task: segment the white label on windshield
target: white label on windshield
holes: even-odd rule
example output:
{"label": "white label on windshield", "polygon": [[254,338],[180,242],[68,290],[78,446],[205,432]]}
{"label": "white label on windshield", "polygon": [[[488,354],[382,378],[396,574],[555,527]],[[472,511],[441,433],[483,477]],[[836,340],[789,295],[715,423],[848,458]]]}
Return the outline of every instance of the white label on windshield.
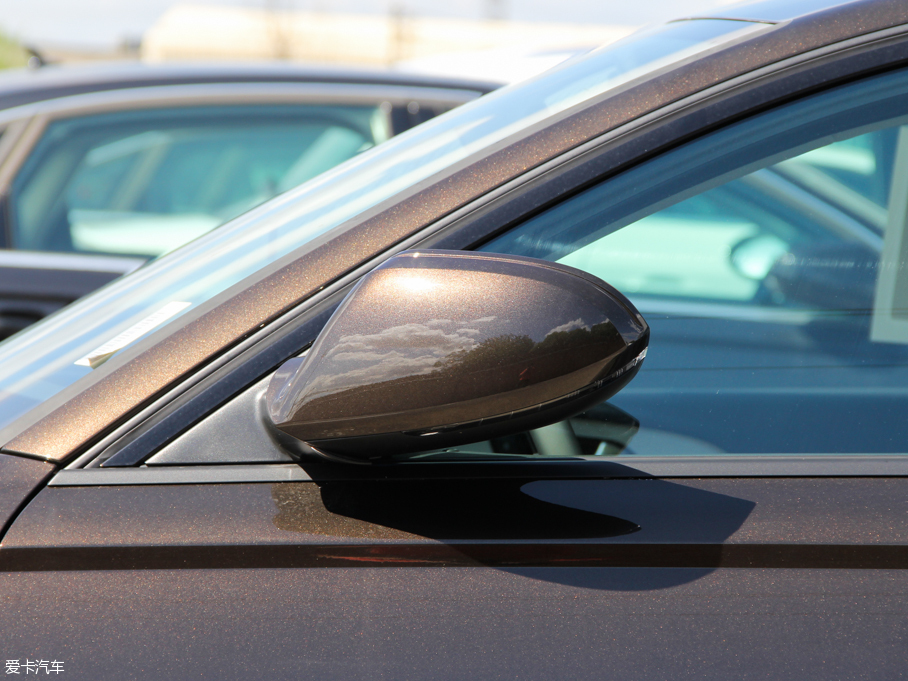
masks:
{"label": "white label on windshield", "polygon": [[119,350],[190,306],[191,302],[170,302],[154,313],[134,325],[82,358],[76,361],[76,365],[95,368],[103,363]]}

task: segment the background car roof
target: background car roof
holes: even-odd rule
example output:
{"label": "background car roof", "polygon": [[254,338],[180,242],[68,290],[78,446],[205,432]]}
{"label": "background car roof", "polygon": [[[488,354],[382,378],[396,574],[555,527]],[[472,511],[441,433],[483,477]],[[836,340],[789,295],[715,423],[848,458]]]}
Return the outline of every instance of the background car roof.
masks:
{"label": "background car roof", "polygon": [[285,83],[333,83],[423,87],[465,90],[487,93],[499,87],[498,83],[377,70],[341,68],[273,63],[251,64],[247,63],[181,64],[152,65],[135,62],[123,62],[98,65],[76,66],[47,66],[36,69],[20,69],[3,73],[0,77],[0,108],[8,108],[65,96],[104,91],[169,85],[264,82]]}

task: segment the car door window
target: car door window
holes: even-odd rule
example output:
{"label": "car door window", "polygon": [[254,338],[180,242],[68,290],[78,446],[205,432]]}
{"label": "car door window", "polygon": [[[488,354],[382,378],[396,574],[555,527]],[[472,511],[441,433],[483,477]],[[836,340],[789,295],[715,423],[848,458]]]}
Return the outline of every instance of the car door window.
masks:
{"label": "car door window", "polygon": [[193,107],[120,112],[59,120],[51,123],[14,182],[10,198],[13,246],[25,250],[104,253],[156,256],[173,249],[254,206],[385,140],[390,135],[387,115],[377,106],[303,105]]}
{"label": "car door window", "polygon": [[[907,288],[901,238],[908,226],[908,75],[892,75],[793,104],[697,140],[568,199],[485,245],[482,249],[553,260],[591,272],[626,293],[645,315],[653,330],[648,355],[638,376],[614,398],[566,421],[529,432],[415,456],[419,460],[555,456],[685,456],[735,454],[898,454],[908,452],[908,425],[903,424],[908,397],[908,304],[900,302]],[[287,454],[274,444],[251,444],[228,460],[221,451],[184,436],[150,459],[148,465],[259,461],[285,462]],[[254,432],[231,412],[253,415],[257,403],[251,391],[218,412],[219,433],[231,426]]]}
{"label": "car door window", "polygon": [[577,195],[485,245],[484,250],[544,258],[583,269],[609,282],[630,297],[652,326],[649,355],[636,379],[609,402],[569,421],[583,454],[657,455],[750,454],[859,454],[908,452],[908,325],[904,252],[908,182],[908,76],[900,72],[852,85],[780,108],[688,144]]}

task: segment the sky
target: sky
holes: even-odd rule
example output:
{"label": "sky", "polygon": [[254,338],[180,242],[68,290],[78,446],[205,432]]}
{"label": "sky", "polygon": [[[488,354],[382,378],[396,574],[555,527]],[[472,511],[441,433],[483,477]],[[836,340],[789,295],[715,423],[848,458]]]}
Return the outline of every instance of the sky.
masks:
{"label": "sky", "polygon": [[[192,4],[233,6],[375,14],[385,14],[396,11],[409,15],[466,18],[481,18],[496,15],[519,21],[543,22],[547,21],[630,25],[634,26],[702,12],[712,7],[730,4],[728,0],[560,0],[381,0],[191,0]],[[112,49],[126,40],[136,40],[172,5],[179,4],[179,0],[0,0],[0,29],[29,45],[104,50]]]}

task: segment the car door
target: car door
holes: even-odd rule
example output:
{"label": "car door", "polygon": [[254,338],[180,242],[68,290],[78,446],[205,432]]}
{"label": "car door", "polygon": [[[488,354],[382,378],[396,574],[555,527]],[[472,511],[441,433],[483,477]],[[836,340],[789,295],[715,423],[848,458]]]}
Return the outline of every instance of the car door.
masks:
{"label": "car door", "polygon": [[6,336],[163,253],[173,249],[237,215],[420,122],[476,96],[471,91],[370,84],[212,83],[149,87],[79,95],[5,111],[6,132],[0,139],[0,249],[0,316],[5,322],[0,335]]}
{"label": "car door", "polygon": [[[867,261],[873,227],[803,183],[770,185],[763,172],[790,161],[827,167],[803,156],[842,143],[879,131],[897,130],[890,155],[837,154],[887,174],[897,190],[904,70],[854,82],[747,116],[726,110],[722,126],[702,124],[715,101],[692,102],[687,114],[702,127],[659,155],[640,152],[678,121],[659,121],[632,140],[600,142],[464,212],[467,217],[421,235],[416,247],[474,247],[561,260],[605,274],[618,270],[653,327],[652,349],[635,381],[608,403],[563,423],[379,469],[306,461],[301,467],[266,422],[262,400],[273,365],[308,348],[347,290],[338,287],[297,311],[261,347],[248,346],[150,418],[139,421],[56,474],[13,521],[1,548],[7,658],[65,661],[66,672],[98,678],[132,676],[395,678],[765,678],[898,678],[903,674],[906,572],[904,439],[897,415],[903,394],[897,284],[875,279],[869,308],[861,279],[820,287],[813,267],[854,270]],[[889,192],[877,261],[900,273],[898,249],[886,248],[904,228],[896,191]],[[781,297],[765,294],[775,265],[797,271],[774,273]]]}

